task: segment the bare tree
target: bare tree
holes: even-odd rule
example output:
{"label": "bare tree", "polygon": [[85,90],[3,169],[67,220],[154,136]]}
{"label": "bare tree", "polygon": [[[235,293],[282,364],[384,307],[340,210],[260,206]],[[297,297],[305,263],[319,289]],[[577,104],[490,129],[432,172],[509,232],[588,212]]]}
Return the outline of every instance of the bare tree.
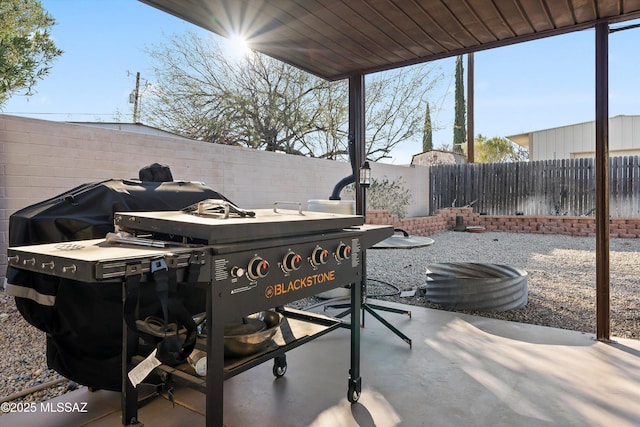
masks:
{"label": "bare tree", "polygon": [[430,92],[441,79],[442,75],[431,65],[419,65],[411,67],[402,68],[374,75],[366,81],[365,95],[366,139],[368,158],[372,160],[378,160],[388,156],[389,152],[398,144],[415,136],[422,137],[425,109],[424,105]]}
{"label": "bare tree", "polygon": [[[148,48],[147,52],[155,61],[153,72],[156,77],[154,96],[148,98],[144,120],[154,125],[194,139],[286,153],[333,159],[344,157],[348,152],[348,89],[346,81],[329,82],[284,63],[252,51],[241,58],[231,58],[213,37],[205,41],[193,33],[169,36],[168,44]],[[386,156],[394,146],[422,131],[423,101],[440,76],[433,77],[432,67],[424,65],[403,70],[383,73],[368,78],[365,96],[367,124],[366,134],[368,158],[374,161]]]}

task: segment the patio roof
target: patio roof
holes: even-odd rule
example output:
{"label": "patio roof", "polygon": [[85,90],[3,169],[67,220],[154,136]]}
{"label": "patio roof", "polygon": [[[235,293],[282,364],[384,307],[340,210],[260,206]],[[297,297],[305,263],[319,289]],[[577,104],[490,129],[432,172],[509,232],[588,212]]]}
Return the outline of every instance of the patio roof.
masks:
{"label": "patio roof", "polygon": [[640,17],[640,0],[433,0],[427,1],[405,0],[140,0],[146,3],[225,37],[236,35],[244,37],[251,48],[329,80],[335,80],[471,52],[589,28],[600,22],[617,22]]}

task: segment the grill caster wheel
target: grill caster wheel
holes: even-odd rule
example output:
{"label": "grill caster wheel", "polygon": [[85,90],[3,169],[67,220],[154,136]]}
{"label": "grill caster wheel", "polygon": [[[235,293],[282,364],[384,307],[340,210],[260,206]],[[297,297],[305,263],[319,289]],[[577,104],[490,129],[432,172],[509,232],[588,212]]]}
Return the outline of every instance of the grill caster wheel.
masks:
{"label": "grill caster wheel", "polygon": [[361,381],[359,377],[357,380],[351,380],[349,381],[348,392],[348,401],[351,403],[355,403],[359,400],[361,393]]}
{"label": "grill caster wheel", "polygon": [[273,373],[273,375],[277,378],[283,377],[285,375],[287,368],[286,356],[284,354],[283,356],[279,356],[274,358]]}

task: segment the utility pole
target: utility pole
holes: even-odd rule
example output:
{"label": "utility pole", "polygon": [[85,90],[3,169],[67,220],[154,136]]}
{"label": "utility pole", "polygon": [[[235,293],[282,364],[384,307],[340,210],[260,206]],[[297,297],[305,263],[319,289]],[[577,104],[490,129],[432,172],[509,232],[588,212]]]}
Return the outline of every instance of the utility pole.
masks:
{"label": "utility pole", "polygon": [[134,97],[133,118],[133,122],[134,124],[138,122],[138,110],[139,92],[140,76],[140,72],[136,72],[136,83],[134,93]]}

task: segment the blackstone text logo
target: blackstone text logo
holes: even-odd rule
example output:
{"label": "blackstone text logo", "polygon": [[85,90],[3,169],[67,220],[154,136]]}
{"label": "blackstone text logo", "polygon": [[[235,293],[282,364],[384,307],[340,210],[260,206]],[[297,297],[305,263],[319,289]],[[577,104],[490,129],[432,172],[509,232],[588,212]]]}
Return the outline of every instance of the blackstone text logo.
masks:
{"label": "blackstone text logo", "polygon": [[305,277],[293,279],[288,282],[279,283],[268,286],[265,290],[265,297],[270,298],[292,292],[298,291],[305,288],[324,283],[334,281],[335,279],[335,269],[328,272],[311,275]]}

